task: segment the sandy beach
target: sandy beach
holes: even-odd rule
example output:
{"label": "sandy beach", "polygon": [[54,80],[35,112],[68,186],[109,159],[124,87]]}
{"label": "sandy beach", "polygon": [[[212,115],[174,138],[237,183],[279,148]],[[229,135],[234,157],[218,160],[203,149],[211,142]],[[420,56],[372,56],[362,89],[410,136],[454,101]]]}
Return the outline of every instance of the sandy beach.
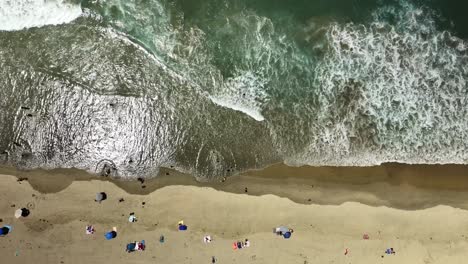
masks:
{"label": "sandy beach", "polygon": [[[298,170],[294,171],[297,177],[277,179],[269,169],[242,175],[222,183],[197,183],[182,175],[170,174],[145,183],[104,181],[96,179],[75,179],[68,183],[61,174],[74,171],[48,172],[21,172],[29,178],[1,175],[0,194],[0,223],[13,226],[13,231],[5,237],[0,237],[0,253],[4,263],[211,263],[212,255],[220,263],[464,263],[468,255],[468,211],[460,208],[468,208],[466,193],[459,190],[423,188],[407,184],[392,185],[380,177],[380,182],[334,182],[303,178]],[[291,239],[285,239],[272,233],[272,229],[281,224],[295,229]],[[145,239],[147,247],[145,251],[129,253],[125,252],[126,243]],[[247,238],[252,242],[250,247],[233,251],[232,243]],[[14,219],[15,209],[28,207],[32,213],[26,218]],[[99,204],[94,201],[96,192],[106,191],[108,199]],[[117,226],[118,237],[107,241],[103,235]],[[96,229],[95,235],[85,235],[86,224],[92,224]],[[188,231],[178,231],[177,224],[182,219],[188,227]],[[139,220],[133,224],[127,221],[132,211]],[[204,235],[210,235],[214,240],[207,244],[203,242]],[[391,246],[397,253],[390,255],[383,253]],[[162,234],[166,238],[163,244],[158,240]],[[272,167],[276,173],[281,173],[280,167]],[[369,234],[369,240],[363,239],[363,234]],[[394,205],[411,209],[396,209]]]}

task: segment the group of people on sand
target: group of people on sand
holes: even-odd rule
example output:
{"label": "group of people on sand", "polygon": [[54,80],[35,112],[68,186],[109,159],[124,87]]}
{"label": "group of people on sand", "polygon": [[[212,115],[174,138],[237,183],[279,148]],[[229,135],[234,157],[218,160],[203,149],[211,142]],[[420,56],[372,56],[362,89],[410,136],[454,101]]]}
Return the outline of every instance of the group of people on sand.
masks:
{"label": "group of people on sand", "polygon": [[145,249],[145,240],[140,241],[142,242],[137,242],[137,241],[127,244],[126,249],[126,250],[128,253],[136,251],[144,251]]}
{"label": "group of people on sand", "polygon": [[[126,248],[126,252],[143,251],[146,247],[145,240],[141,240],[140,242],[135,241],[127,244]],[[282,236],[286,239],[289,239],[294,231],[294,229],[283,226],[275,227],[273,231],[277,236]],[[247,238],[243,241],[237,241],[233,243],[233,249],[235,250],[250,247],[250,242]],[[15,211],[15,218],[29,217],[30,213],[29,209],[26,208],[22,208]],[[107,241],[113,239],[117,237],[117,228],[113,227],[111,231],[105,233],[104,235]],[[0,236],[5,236],[11,232],[13,228],[9,225],[5,225],[0,228]],[[105,192],[96,193],[96,197],[95,201],[100,203],[108,198]],[[86,225],[86,234],[91,235],[96,232],[95,227],[91,225]],[[186,231],[188,228],[183,221],[178,221],[178,231]],[[138,220],[133,212],[129,215],[129,222],[135,222]],[[204,243],[208,243],[212,242],[212,237],[208,235],[203,238]],[[385,251],[386,254],[395,254],[394,248],[387,248]],[[164,241],[164,236],[160,236],[160,242],[163,243]],[[212,263],[217,262],[217,260],[213,255],[212,259]],[[363,237],[365,239],[369,239],[369,237],[366,233]],[[345,255],[349,254],[348,253],[348,249],[346,249]]]}
{"label": "group of people on sand", "polygon": [[[141,251],[145,250],[145,240],[143,240],[139,242],[135,241],[127,244],[126,248],[126,252],[130,253],[131,252],[137,251]],[[104,235],[106,240],[110,240],[116,238],[117,236],[117,228],[113,227],[111,231],[106,232]],[[107,199],[107,194],[104,192],[100,192],[96,194],[96,196],[95,201],[99,203]],[[95,228],[91,225],[87,225],[86,228],[86,234],[91,235],[95,233]],[[137,216],[136,218],[135,213],[131,212],[129,215],[128,221],[132,223],[137,221]]]}
{"label": "group of people on sand", "polygon": [[289,239],[294,231],[293,229],[283,226],[279,226],[281,227],[276,227],[273,232],[280,236],[282,236],[286,239]]}
{"label": "group of people on sand", "polygon": [[[17,209],[14,214],[16,218],[24,218],[29,216],[30,214],[30,210],[26,208],[20,208],[22,209]],[[0,228],[0,236],[5,236],[10,233],[13,229],[14,228],[10,225],[5,225]]]}
{"label": "group of people on sand", "polygon": [[250,247],[250,241],[247,239],[244,240],[246,241],[238,241],[233,243],[233,248],[234,250],[238,249],[247,248],[245,247]]}

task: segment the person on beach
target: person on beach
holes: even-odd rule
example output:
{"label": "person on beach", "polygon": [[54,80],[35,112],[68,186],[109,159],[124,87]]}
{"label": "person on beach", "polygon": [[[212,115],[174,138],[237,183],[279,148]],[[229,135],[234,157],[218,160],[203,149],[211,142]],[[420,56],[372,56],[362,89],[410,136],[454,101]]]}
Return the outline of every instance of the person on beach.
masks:
{"label": "person on beach", "polygon": [[246,240],[245,238],[244,247],[250,247],[250,242],[247,238]]}
{"label": "person on beach", "polygon": [[179,231],[183,231],[187,230],[188,226],[187,228],[187,224],[186,226],[183,221],[184,220],[179,221],[178,225],[178,229]]}
{"label": "person on beach", "polygon": [[396,253],[393,248],[387,248],[385,252],[387,254],[395,254]]}
{"label": "person on beach", "polygon": [[86,234],[89,235],[94,234],[95,230],[93,226],[91,225],[87,225],[86,228]]}
{"label": "person on beach", "polygon": [[142,242],[138,242],[136,241],[132,243],[127,244],[126,248],[126,252],[130,253],[136,251],[144,251],[146,246],[145,245],[145,240],[140,241]]}
{"label": "person on beach", "polygon": [[290,228],[288,228],[284,226],[280,226],[280,227],[275,228],[274,232],[278,235],[282,235],[290,230],[288,229]]}
{"label": "person on beach", "polygon": [[204,241],[205,245],[206,243],[210,243],[212,241],[211,236],[207,235],[204,237]]}
{"label": "person on beach", "polygon": [[243,242],[242,241],[238,241],[237,243],[237,247],[238,249],[242,249],[244,246]]}
{"label": "person on beach", "polygon": [[137,219],[134,213],[132,213],[134,212],[130,213],[129,220],[129,222],[133,222],[132,223],[137,221]]}

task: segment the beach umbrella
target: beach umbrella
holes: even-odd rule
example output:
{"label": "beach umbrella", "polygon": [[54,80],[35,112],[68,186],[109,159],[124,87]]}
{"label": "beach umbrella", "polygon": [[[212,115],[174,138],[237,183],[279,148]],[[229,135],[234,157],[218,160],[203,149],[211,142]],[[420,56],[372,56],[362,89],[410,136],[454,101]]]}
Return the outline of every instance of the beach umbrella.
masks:
{"label": "beach umbrella", "polygon": [[136,247],[136,243],[130,243],[128,244],[127,244],[126,248],[128,252],[134,251]]}
{"label": "beach umbrella", "polygon": [[105,235],[105,238],[108,240],[115,238],[117,235],[118,234],[114,231],[109,231],[111,232],[107,232]]}
{"label": "beach umbrella", "polygon": [[15,212],[15,216],[16,218],[20,218],[22,215],[22,210],[21,209],[17,209]]}
{"label": "beach umbrella", "polygon": [[95,201],[100,202],[107,199],[107,194],[105,192],[101,192],[96,194],[96,198]]}
{"label": "beach umbrella", "polygon": [[0,235],[4,235],[8,234],[9,230],[9,229],[5,227],[1,227],[3,228],[0,228]]}
{"label": "beach umbrella", "polygon": [[12,231],[12,227],[7,225],[6,225],[1,228],[0,229],[0,235],[6,235]]}
{"label": "beach umbrella", "polygon": [[25,208],[20,208],[22,209],[17,209],[15,212],[15,217],[18,218],[23,217],[27,217],[30,213],[29,209]]}
{"label": "beach umbrella", "polygon": [[283,236],[285,239],[289,239],[291,236],[291,232],[287,231],[289,232],[284,233]]}

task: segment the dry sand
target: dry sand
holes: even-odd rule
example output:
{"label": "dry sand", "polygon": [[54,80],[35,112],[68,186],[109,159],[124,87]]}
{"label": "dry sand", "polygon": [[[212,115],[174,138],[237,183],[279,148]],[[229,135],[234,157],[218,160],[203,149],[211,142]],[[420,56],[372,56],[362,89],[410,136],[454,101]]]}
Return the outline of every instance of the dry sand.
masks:
{"label": "dry sand", "polygon": [[[468,208],[466,192],[449,188],[425,189],[405,183],[397,184],[380,179],[342,183],[315,178],[309,179],[299,176],[295,178],[281,177],[281,169],[277,168],[272,172],[255,172],[217,184],[200,184],[182,176],[170,175],[174,182],[180,181],[180,185],[166,185],[167,178],[145,182],[148,188],[141,188],[142,183],[116,183],[108,181],[83,179],[68,182],[53,173],[28,174],[28,181],[18,182],[15,176],[0,175],[0,224],[11,224],[14,230],[5,237],[0,237],[0,263],[211,263],[211,256],[215,256],[219,263],[372,263],[466,263],[468,256],[468,210],[451,207]],[[285,224],[295,229],[291,239],[287,240],[272,234],[272,227]],[[129,242],[143,239],[147,242],[147,248],[144,252],[125,253],[125,245]],[[21,207],[29,207],[32,215],[23,219],[14,219],[14,211]],[[251,247],[234,251],[231,243],[247,238],[251,241]],[[107,242],[103,235],[115,225],[118,229],[118,237]],[[93,201],[95,194],[104,190],[109,198],[100,204]],[[85,235],[85,224],[93,224],[97,230],[95,235]],[[186,232],[177,231],[178,220],[184,220],[189,228]],[[128,217],[134,211],[139,222],[129,224]],[[404,208],[427,208],[420,210],[404,210],[385,207],[394,205]],[[215,239],[209,245],[202,242],[207,233]],[[384,250],[392,246],[396,251],[396,255],[385,255]],[[165,243],[159,243],[160,234],[165,236]],[[362,238],[364,233],[370,234],[369,241]],[[150,193],[144,195],[136,194],[137,190]],[[277,176],[265,178],[265,173]],[[344,255],[346,247],[350,253]],[[248,194],[243,193],[248,186]]]}

